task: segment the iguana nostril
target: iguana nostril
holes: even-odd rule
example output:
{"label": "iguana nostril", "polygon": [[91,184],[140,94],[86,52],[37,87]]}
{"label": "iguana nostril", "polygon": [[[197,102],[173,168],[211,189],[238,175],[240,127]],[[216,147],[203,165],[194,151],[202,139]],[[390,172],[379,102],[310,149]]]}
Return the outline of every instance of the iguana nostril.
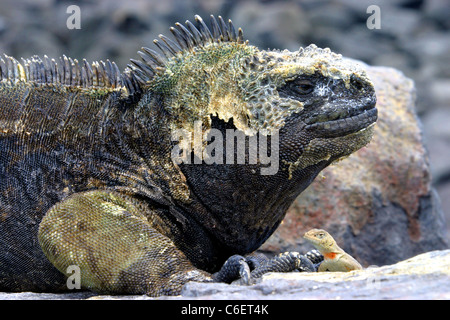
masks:
{"label": "iguana nostril", "polygon": [[364,80],[363,80],[354,74],[352,74],[350,78],[350,82],[353,88],[354,87],[358,91],[364,88],[365,84]]}

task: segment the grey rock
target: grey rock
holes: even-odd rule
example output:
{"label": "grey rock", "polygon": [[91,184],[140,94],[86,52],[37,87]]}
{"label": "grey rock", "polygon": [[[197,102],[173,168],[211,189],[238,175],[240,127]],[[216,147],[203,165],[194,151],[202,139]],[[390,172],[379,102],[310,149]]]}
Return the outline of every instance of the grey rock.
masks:
{"label": "grey rock", "polygon": [[[430,111],[426,114],[423,119],[425,137],[427,142],[429,154],[430,154],[431,168],[434,181],[438,182],[443,180],[450,176],[450,125],[449,127],[450,119],[450,110],[445,108],[441,108]],[[448,94],[448,89],[446,90]],[[450,104],[450,99],[448,103]]]}
{"label": "grey rock", "polygon": [[427,0],[424,4],[424,10],[427,17],[438,22],[447,28],[450,28],[450,22],[448,18],[448,14],[450,11],[450,2],[446,0]]}
{"label": "grey rock", "polygon": [[370,267],[366,269],[346,273],[338,272],[304,273],[272,273],[264,275],[259,283],[249,286],[219,283],[203,283],[191,282],[185,285],[181,296],[153,298],[141,295],[118,296],[98,295],[88,292],[80,292],[60,294],[34,293],[29,292],[19,293],[0,293],[0,300],[21,299],[33,300],[52,299],[62,300],[68,299],[111,300],[187,300],[213,300],[284,299],[422,299],[450,299],[450,249],[425,253],[395,264],[379,267]]}
{"label": "grey rock", "polygon": [[270,3],[250,2],[244,2],[240,5],[235,7],[230,15],[235,25],[240,27],[244,30],[244,34],[247,39],[251,39],[251,43],[264,49],[268,47],[273,48],[286,48],[290,50],[298,50],[301,44],[300,39],[304,39],[312,32],[311,25],[309,18],[298,4],[286,2],[274,2]]}
{"label": "grey rock", "polygon": [[0,292],[0,300],[74,300],[87,299],[93,296],[97,295],[91,292],[83,291],[84,292],[62,293],[47,293],[25,292],[20,292],[4,293]]}
{"label": "grey rock", "polygon": [[333,272],[311,273],[274,273],[265,275],[260,283],[249,287],[234,285],[199,283],[190,283],[185,286],[182,294],[182,298],[215,299],[450,299],[450,250],[429,252],[395,264],[381,267],[376,267],[345,273]]}
{"label": "grey rock", "polygon": [[[445,208],[450,208],[450,182],[448,180],[444,183],[439,184],[436,188],[438,193],[439,193],[442,205]],[[447,222],[450,221],[450,210],[448,210],[444,213],[446,214],[447,228],[447,234],[450,234],[450,223]]]}

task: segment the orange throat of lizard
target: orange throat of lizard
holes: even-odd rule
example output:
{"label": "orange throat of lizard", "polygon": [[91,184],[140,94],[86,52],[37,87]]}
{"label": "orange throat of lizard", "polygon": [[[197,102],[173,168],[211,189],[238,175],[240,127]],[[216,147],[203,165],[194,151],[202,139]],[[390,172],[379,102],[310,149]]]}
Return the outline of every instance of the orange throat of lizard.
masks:
{"label": "orange throat of lizard", "polygon": [[327,252],[323,253],[324,258],[328,260],[332,260],[335,259],[337,254],[334,252]]}

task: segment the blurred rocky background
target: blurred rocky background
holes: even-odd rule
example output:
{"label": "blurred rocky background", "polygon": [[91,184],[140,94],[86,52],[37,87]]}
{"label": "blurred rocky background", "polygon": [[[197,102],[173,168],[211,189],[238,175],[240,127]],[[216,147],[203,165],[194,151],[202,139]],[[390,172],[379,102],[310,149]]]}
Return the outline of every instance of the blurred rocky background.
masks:
{"label": "blurred rocky background", "polygon": [[[232,19],[236,27],[242,27],[246,39],[260,48],[272,48],[296,50],[313,42],[321,47],[328,47],[344,56],[361,60],[371,65],[394,67],[416,82],[416,111],[422,121],[425,142],[428,149],[433,183],[439,194],[447,220],[447,227],[450,231],[450,18],[450,0],[329,0],[287,0],[283,1],[267,0],[151,0],[147,1],[97,0],[64,1],[50,0],[2,0],[0,6],[0,52],[17,58],[35,55],[57,57],[63,54],[78,59],[85,58],[89,61],[110,59],[116,62],[120,69],[124,69],[130,58],[138,58],[136,51],[143,46],[152,46],[152,40],[162,33],[170,36],[169,27],[178,21],[192,20],[197,13],[206,19],[210,13]],[[73,3],[81,8],[81,29],[67,29],[66,22],[70,15],[66,10]],[[381,13],[381,29],[367,29],[366,22],[370,14],[365,11],[372,4],[379,6]]]}

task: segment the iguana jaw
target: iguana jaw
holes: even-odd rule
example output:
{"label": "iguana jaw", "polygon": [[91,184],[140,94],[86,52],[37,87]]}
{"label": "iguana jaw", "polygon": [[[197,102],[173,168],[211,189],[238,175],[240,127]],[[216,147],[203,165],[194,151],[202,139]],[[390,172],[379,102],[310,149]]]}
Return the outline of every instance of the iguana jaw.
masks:
{"label": "iguana jaw", "polygon": [[367,145],[370,141],[372,137],[375,123],[373,123],[368,126],[355,132],[343,136],[331,137],[318,137],[311,140],[302,151],[298,152],[302,154],[294,161],[283,161],[284,164],[288,166],[288,178],[289,180],[293,178],[295,173],[298,175],[303,175],[304,170],[308,170],[308,167],[317,165],[322,162],[326,162],[328,165],[343,159],[349,156],[354,152]]}
{"label": "iguana jaw", "polygon": [[341,136],[346,133],[348,134],[357,132],[366,128],[377,120],[377,109],[374,108],[368,111],[364,111],[357,115],[346,118],[328,121],[321,122],[317,122],[306,126],[306,130],[313,130],[317,132],[322,138],[333,137]]}
{"label": "iguana jaw", "polygon": [[[329,120],[323,117],[319,119],[312,117],[305,121],[307,124],[305,129],[316,133],[318,137],[325,138],[329,138],[341,136],[357,132],[366,128],[377,121],[377,110],[375,107],[375,101],[369,105],[350,109],[343,109],[341,113],[332,115]],[[337,117],[334,119],[331,117]]]}

